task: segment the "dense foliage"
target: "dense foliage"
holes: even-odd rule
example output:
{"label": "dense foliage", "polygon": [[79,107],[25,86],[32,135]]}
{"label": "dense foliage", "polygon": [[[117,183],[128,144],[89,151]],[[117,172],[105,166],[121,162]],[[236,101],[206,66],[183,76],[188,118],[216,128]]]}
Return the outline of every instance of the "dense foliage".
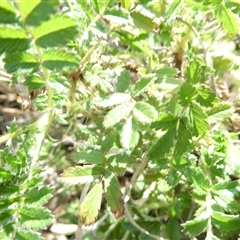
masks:
{"label": "dense foliage", "polygon": [[[38,119],[22,125],[14,120],[7,128],[7,133],[0,137],[0,143],[5,144],[0,151],[0,239],[43,239],[40,231],[52,224],[54,219],[61,222],[78,224],[76,239],[167,239],[176,240],[194,238],[212,240],[237,239],[240,229],[240,204],[239,99],[237,90],[240,85],[239,64],[239,19],[240,1],[202,1],[112,0],[57,1],[33,0],[29,1],[0,1],[0,53],[4,70],[11,75],[11,86],[15,87],[18,101],[24,111],[38,111]],[[66,205],[64,220],[53,215],[46,207],[53,194],[62,190],[75,198]],[[59,177],[53,183],[46,179],[45,170],[54,166]],[[79,206],[74,205],[76,197]]]}

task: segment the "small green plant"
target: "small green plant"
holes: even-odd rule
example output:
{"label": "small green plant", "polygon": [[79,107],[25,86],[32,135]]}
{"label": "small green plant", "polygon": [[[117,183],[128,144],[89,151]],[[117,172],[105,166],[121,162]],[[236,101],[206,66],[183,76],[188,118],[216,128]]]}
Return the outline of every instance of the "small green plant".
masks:
{"label": "small green plant", "polygon": [[[234,123],[238,117],[236,111],[237,94],[225,98],[224,93],[219,90],[227,72],[231,77],[233,87],[237,88],[239,65],[239,51],[230,49],[235,40],[240,25],[236,14],[240,11],[239,1],[154,1],[105,0],[53,1],[0,1],[0,51],[5,70],[12,75],[11,84],[24,87],[18,95],[24,109],[34,109],[43,114],[35,121],[18,127],[15,120],[7,129],[8,133],[0,137],[0,143],[6,142],[4,149],[0,150],[0,239],[44,239],[38,232],[53,223],[53,216],[44,206],[48,201],[54,188],[43,184],[41,161],[44,154],[40,151],[48,145],[53,149],[55,138],[60,140],[53,129],[62,128],[74,147],[74,151],[65,166],[60,177],[64,185],[84,185],[76,214],[79,218],[76,239],[93,239],[93,231],[83,233],[82,226],[96,223],[98,227],[94,231],[98,239],[164,239],[178,240],[197,236],[201,239],[233,239],[239,232],[240,227],[239,176],[240,172],[239,145],[235,134],[229,130],[230,122]],[[225,52],[220,50],[218,44],[226,48]]]}

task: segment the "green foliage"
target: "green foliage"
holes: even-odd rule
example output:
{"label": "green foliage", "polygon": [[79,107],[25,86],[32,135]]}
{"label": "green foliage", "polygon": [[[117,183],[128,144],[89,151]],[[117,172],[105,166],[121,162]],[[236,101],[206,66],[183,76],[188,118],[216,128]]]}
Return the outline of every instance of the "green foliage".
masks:
{"label": "green foliage", "polygon": [[[109,1],[93,0],[75,2],[35,0],[18,2],[0,1],[0,52],[5,71],[11,74],[11,84],[16,86],[23,109],[35,109],[43,114],[35,121],[18,126],[14,120],[8,128],[6,135],[0,137],[0,143],[7,142],[0,152],[0,239],[42,239],[40,232],[52,223],[53,217],[49,210],[43,207],[51,199],[52,188],[43,184],[43,164],[59,168],[61,184],[68,187],[68,195],[75,186],[74,194],[82,190],[78,210],[74,209],[74,217],[79,217],[79,223],[89,226],[100,219],[93,234],[103,239],[160,239],[177,240],[206,235],[206,239],[220,239],[227,240],[236,238],[235,232],[239,231],[240,221],[239,180],[240,174],[239,145],[230,130],[239,131],[232,126],[237,118],[236,95],[226,100],[224,93],[219,92],[226,73],[239,80],[235,72],[239,64],[237,49],[231,50],[239,27],[237,14],[240,7],[238,2],[204,1],[174,2],[113,0]],[[73,151],[71,155],[59,147],[64,141],[67,136]],[[218,54],[219,46],[223,41],[228,48],[229,56],[225,53]],[[93,239],[92,233],[86,232],[81,239]],[[233,88],[240,86],[232,82]],[[46,149],[45,156],[41,149]]]}

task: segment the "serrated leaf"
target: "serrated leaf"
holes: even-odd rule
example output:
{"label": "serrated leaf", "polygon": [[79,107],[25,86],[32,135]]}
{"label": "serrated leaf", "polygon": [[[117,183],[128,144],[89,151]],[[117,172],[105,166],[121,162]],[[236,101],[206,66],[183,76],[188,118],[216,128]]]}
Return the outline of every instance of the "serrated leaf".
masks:
{"label": "serrated leaf", "polygon": [[170,153],[170,150],[173,146],[174,141],[176,137],[176,125],[173,124],[169,130],[151,147],[148,153],[148,157],[152,160],[154,160],[156,161],[162,158],[164,158],[164,155]]}
{"label": "serrated leaf", "polygon": [[125,92],[128,88],[130,83],[131,77],[131,75],[129,71],[127,70],[123,70],[118,78],[116,89],[117,92],[121,93]]}
{"label": "serrated leaf", "polygon": [[231,182],[227,180],[226,181],[220,182],[216,184],[212,187],[213,192],[216,192],[220,190],[227,190],[233,193],[234,194],[236,194],[240,192],[240,182],[239,180],[231,181]]}
{"label": "serrated leaf", "polygon": [[116,217],[120,217],[124,215],[124,209],[122,195],[121,189],[120,185],[118,181],[112,172],[108,171],[106,171],[105,178],[104,177],[105,188],[105,192],[108,205],[110,207],[111,211]]}
{"label": "serrated leaf", "polygon": [[196,89],[198,93],[196,100],[201,106],[210,107],[219,103],[219,99],[216,96],[212,91],[211,89],[205,86],[197,86]]}
{"label": "serrated leaf", "polygon": [[54,71],[58,71],[64,69],[62,68],[71,67],[76,67],[79,65],[79,61],[75,54],[73,53],[67,52],[63,50],[57,50],[59,51],[53,50],[48,50],[50,51],[45,51],[42,56],[42,65],[46,68]]}
{"label": "serrated leaf", "polygon": [[133,117],[129,117],[123,127],[122,131],[120,135],[120,140],[122,147],[126,149],[130,149],[134,148],[137,144],[139,139],[138,126],[136,121]]}
{"label": "serrated leaf", "polygon": [[116,106],[124,103],[130,101],[131,97],[129,94],[125,93],[115,93],[106,97],[98,98],[93,99],[93,102],[95,106],[101,109],[109,109]]}
{"label": "serrated leaf", "polygon": [[78,152],[73,155],[73,160],[78,163],[85,164],[100,164],[104,162],[105,158],[105,157],[100,151],[94,150],[95,151],[85,152]]}
{"label": "serrated leaf", "polygon": [[32,54],[22,52],[24,53],[15,53],[7,54],[5,58],[2,60],[6,63],[5,64],[4,66],[7,71],[7,72],[11,73],[19,71],[23,72],[28,71],[37,71],[39,66],[39,64],[37,60]]}
{"label": "serrated leaf", "polygon": [[210,117],[207,118],[211,121],[217,122],[222,121],[227,118],[231,116],[233,114],[234,110],[230,104],[228,103],[220,103],[215,105],[211,108],[206,110],[206,114]]}
{"label": "serrated leaf", "polygon": [[121,154],[113,155],[108,158],[109,168],[112,172],[116,172],[118,174],[124,174],[124,173],[126,170],[128,163],[130,160],[129,156],[125,153]]}
{"label": "serrated leaf", "polygon": [[197,61],[191,61],[187,67],[186,66],[186,71],[185,75],[186,75],[187,82],[192,82],[190,83],[195,84],[199,82],[199,79],[201,79],[201,73],[202,69],[200,67],[200,63]]}
{"label": "serrated leaf", "polygon": [[100,166],[78,166],[74,167],[70,167],[63,172],[61,176],[61,181],[64,183],[75,185],[78,184],[83,184],[94,181],[94,180],[98,178],[102,175],[104,171],[104,167]]}
{"label": "serrated leaf", "polygon": [[22,230],[18,229],[17,233],[16,231],[15,239],[20,240],[28,240],[32,239],[37,240],[44,240],[43,236],[42,238],[40,234],[41,233],[34,232],[29,230],[29,231]]}
{"label": "serrated leaf", "polygon": [[179,92],[180,102],[182,106],[188,106],[192,101],[192,100],[196,99],[197,95],[197,92],[194,86],[191,84],[184,82],[186,83],[183,83],[181,87]]}
{"label": "serrated leaf", "polygon": [[21,16],[24,20],[25,24],[35,26],[40,25],[42,22],[47,20],[50,16],[52,14],[55,12],[55,8],[58,4],[58,1],[56,0],[47,1],[45,0],[35,0],[33,1],[21,1],[17,2],[18,8],[21,13]]}
{"label": "serrated leaf", "polygon": [[90,225],[95,222],[96,219],[98,215],[98,213],[100,209],[102,197],[102,183],[100,182],[98,183],[96,183],[93,187],[88,193],[86,197],[82,203],[80,204],[78,213],[80,217],[81,221],[84,225]]}
{"label": "serrated leaf", "polygon": [[110,150],[114,144],[114,143],[116,139],[116,133],[114,132],[110,132],[103,141],[101,147],[101,151],[106,152]]}
{"label": "serrated leaf", "polygon": [[132,95],[135,97],[139,95],[141,93],[146,90],[149,85],[153,83],[156,79],[157,78],[153,75],[149,75],[151,76],[144,77],[137,81],[132,90]]}
{"label": "serrated leaf", "polygon": [[127,118],[132,110],[134,106],[133,103],[127,102],[128,103],[124,103],[116,107],[107,113],[104,119],[103,124],[105,128],[109,128],[112,127],[118,123],[122,120]]}
{"label": "serrated leaf", "polygon": [[140,122],[144,124],[148,124],[152,122],[157,119],[158,113],[154,107],[147,103],[142,101],[140,101],[136,103],[133,110],[133,116]]}
{"label": "serrated leaf", "polygon": [[228,32],[228,34],[234,35],[238,33],[238,21],[236,17],[231,10],[226,8],[223,4],[219,4],[217,9],[216,10],[216,15],[218,19],[219,22],[222,23],[223,28]]}
{"label": "serrated leaf", "polygon": [[106,19],[108,21],[118,25],[124,25],[129,24],[131,23],[129,19],[129,14],[128,12],[117,9],[107,9],[104,15],[104,19]]}
{"label": "serrated leaf", "polygon": [[188,221],[185,223],[181,225],[184,227],[184,232],[188,235],[192,236],[196,236],[200,234],[206,230],[208,223],[208,218],[206,219],[199,219],[201,220],[196,219],[194,220]]}
{"label": "serrated leaf", "polygon": [[191,147],[190,142],[190,141],[192,138],[192,134],[190,130],[187,125],[189,123],[186,121],[183,120],[185,119],[180,119],[179,124],[179,126],[177,132],[177,140],[175,145],[174,154],[175,157],[181,157],[183,153],[184,153]]}
{"label": "serrated leaf", "polygon": [[164,130],[168,130],[173,124],[176,125],[177,123],[178,118],[172,115],[164,113],[165,114],[161,114],[156,121],[151,124],[151,128],[153,128],[157,130],[161,129]]}
{"label": "serrated leaf", "polygon": [[36,39],[36,44],[41,47],[45,48],[49,47],[53,47],[66,44],[70,41],[75,37],[77,33],[76,24],[74,20],[66,16],[67,15],[63,16],[55,15],[53,18],[47,21],[42,23],[39,27],[37,27],[33,30],[33,34]]}
{"label": "serrated leaf", "polygon": [[[189,168],[190,175],[193,182],[195,186],[197,186],[204,190],[204,194],[203,192],[204,195],[208,189],[209,189],[211,185],[209,180],[206,175],[202,170],[200,167],[194,167],[196,168],[190,167],[192,168]],[[203,191],[199,192],[199,194],[203,193],[201,192]]]}
{"label": "serrated leaf", "polygon": [[1,18],[0,19],[0,23],[15,23],[17,20],[16,16],[16,12],[14,8],[9,2],[5,1],[0,1],[0,14]]}
{"label": "serrated leaf", "polygon": [[30,91],[42,88],[44,85],[45,87],[45,82],[44,78],[36,75],[29,75],[31,76],[26,76],[25,78],[26,80],[22,83],[26,86],[27,86]]}
{"label": "serrated leaf", "polygon": [[41,187],[42,188],[37,187],[30,189],[26,190],[24,193],[25,200],[24,201],[27,205],[31,205],[31,204],[35,206],[40,206],[46,203],[52,195],[51,193],[52,191],[49,187],[45,186]]}
{"label": "serrated leaf", "polygon": [[50,211],[47,210],[42,208],[32,207],[34,208],[28,208],[20,209],[19,214],[19,221],[22,225],[24,227],[27,229],[34,229],[32,230],[44,229],[49,225],[52,223],[53,218],[50,212]]}
{"label": "serrated leaf", "polygon": [[31,40],[30,40],[26,31],[22,29],[19,29],[7,27],[0,27],[0,54],[5,53],[3,52],[10,53],[17,51],[24,51],[29,48]]}
{"label": "serrated leaf", "polygon": [[214,199],[219,206],[226,211],[232,213],[238,213],[240,208],[240,204],[235,200],[233,195],[228,191],[224,190],[221,190],[214,194]]}
{"label": "serrated leaf", "polygon": [[130,14],[136,27],[137,27],[146,31],[149,32],[153,31],[157,26],[157,25],[153,20],[153,19],[143,14],[142,13],[137,11],[132,11],[134,12],[130,12],[132,13]]}
{"label": "serrated leaf", "polygon": [[209,125],[208,124],[206,120],[207,118],[207,116],[201,107],[197,104],[192,102],[191,105],[191,110],[193,118],[194,124],[194,136],[198,136],[204,134],[207,130]]}
{"label": "serrated leaf", "polygon": [[213,211],[212,214],[213,223],[215,226],[216,227],[222,231],[233,231],[239,229],[240,229],[240,219],[239,215],[231,215],[219,212]]}

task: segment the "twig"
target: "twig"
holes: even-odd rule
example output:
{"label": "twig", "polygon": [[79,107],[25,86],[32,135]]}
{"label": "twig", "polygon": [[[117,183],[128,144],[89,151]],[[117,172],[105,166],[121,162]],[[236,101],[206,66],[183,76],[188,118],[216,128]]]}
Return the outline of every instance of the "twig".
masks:
{"label": "twig", "polygon": [[[194,27],[187,22],[181,18],[180,17],[176,17],[176,21],[177,20],[183,23],[189,27],[198,39],[198,40],[202,47],[205,57],[205,62],[208,67],[213,68],[212,60],[210,54],[208,50],[204,45],[198,32],[195,27]],[[214,79],[214,75],[212,72],[209,78],[209,84],[213,92],[216,94],[216,89]]]}

